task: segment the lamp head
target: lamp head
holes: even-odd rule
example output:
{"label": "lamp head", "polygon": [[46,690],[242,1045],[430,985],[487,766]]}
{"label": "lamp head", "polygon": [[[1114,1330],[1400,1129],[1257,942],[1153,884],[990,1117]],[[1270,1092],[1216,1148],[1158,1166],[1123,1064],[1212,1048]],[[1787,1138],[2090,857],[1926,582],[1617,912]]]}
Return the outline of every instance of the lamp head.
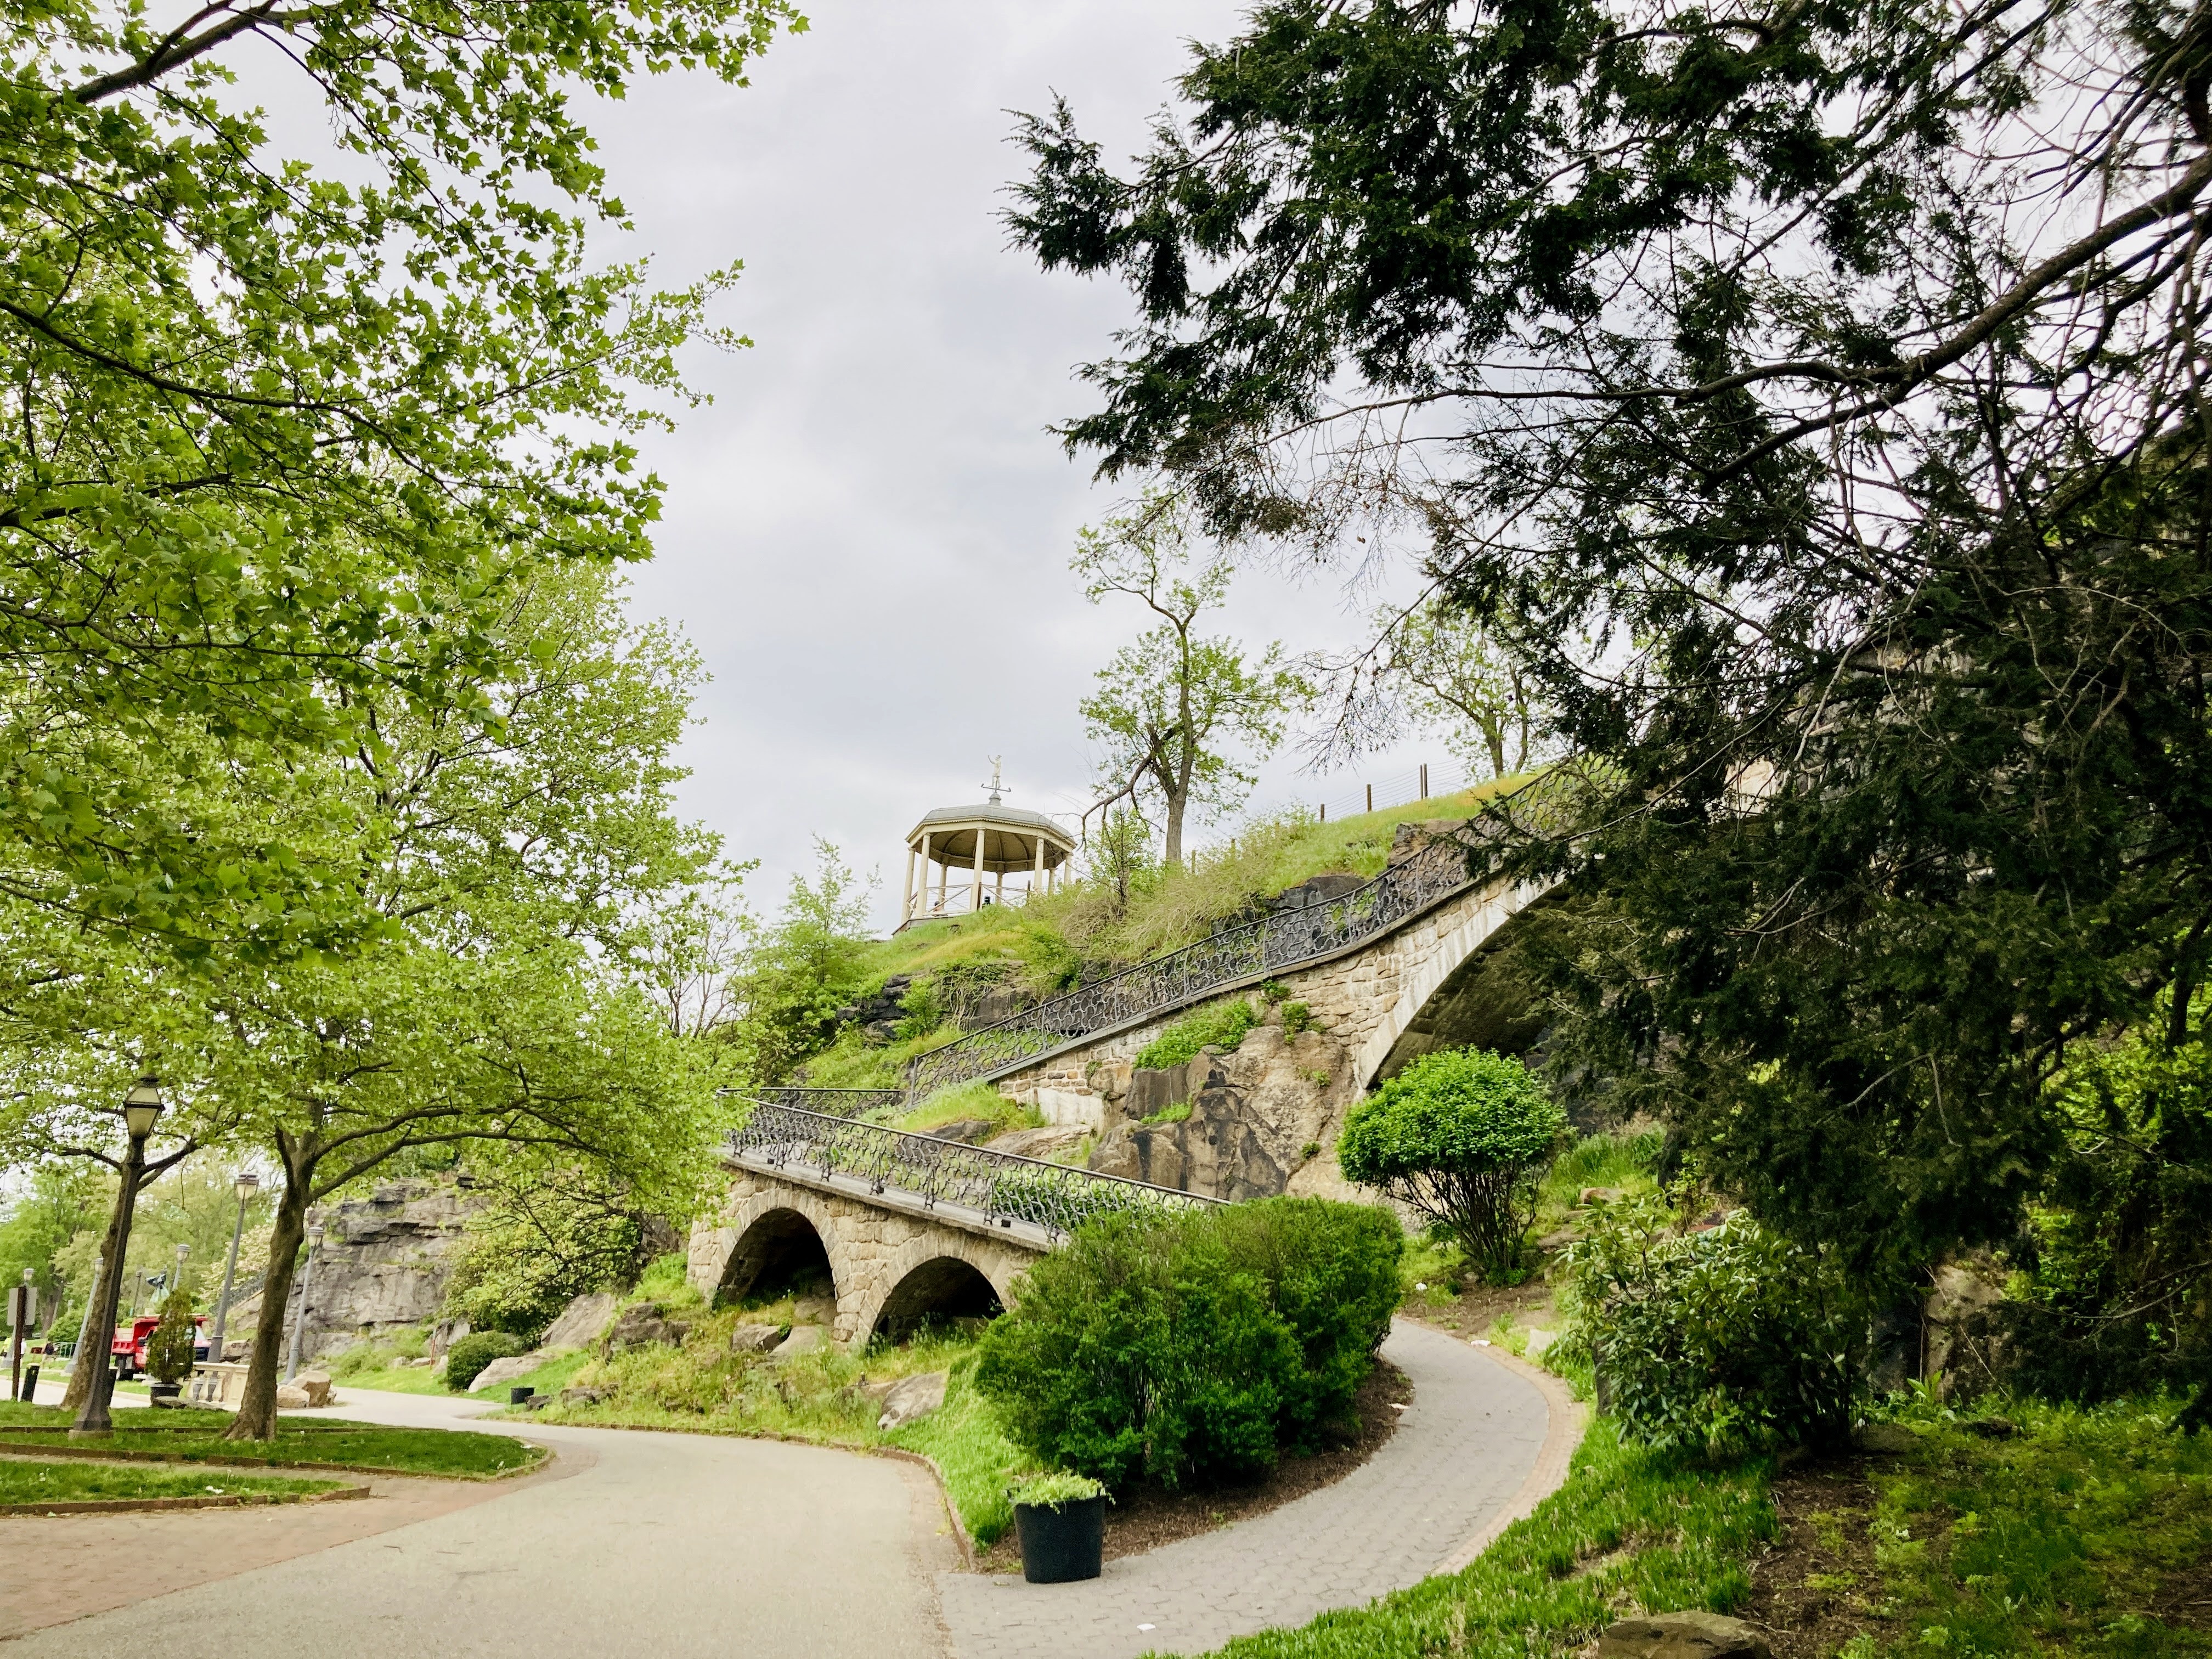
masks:
{"label": "lamp head", "polygon": [[311,1246],[319,1246],[325,1237],[325,1229],[322,1224],[318,1223],[307,1228],[307,1236]]}
{"label": "lamp head", "polygon": [[123,1111],[130,1134],[135,1139],[143,1139],[151,1133],[156,1121],[165,1108],[158,1078],[149,1073],[140,1078],[125,1097]]}
{"label": "lamp head", "polygon": [[235,1178],[234,1188],[237,1197],[241,1203],[248,1200],[258,1189],[260,1183],[258,1175],[251,1171],[240,1171]]}

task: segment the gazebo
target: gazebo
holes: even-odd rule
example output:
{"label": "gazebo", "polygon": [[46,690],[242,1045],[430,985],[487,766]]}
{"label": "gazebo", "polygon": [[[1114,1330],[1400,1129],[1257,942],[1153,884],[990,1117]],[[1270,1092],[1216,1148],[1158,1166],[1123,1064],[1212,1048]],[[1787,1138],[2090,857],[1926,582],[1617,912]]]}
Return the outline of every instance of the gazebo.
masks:
{"label": "gazebo", "polygon": [[[1006,902],[1007,874],[1028,873],[1026,887],[1017,890],[1024,898],[1052,890],[1057,870],[1073,855],[1076,843],[1067,830],[1046,815],[1003,805],[998,762],[994,761],[988,801],[983,805],[940,807],[926,813],[907,836],[908,859],[901,927],[922,920],[981,910],[987,903]],[[965,905],[953,885],[956,870],[963,878]],[[987,896],[985,876],[993,879]]]}

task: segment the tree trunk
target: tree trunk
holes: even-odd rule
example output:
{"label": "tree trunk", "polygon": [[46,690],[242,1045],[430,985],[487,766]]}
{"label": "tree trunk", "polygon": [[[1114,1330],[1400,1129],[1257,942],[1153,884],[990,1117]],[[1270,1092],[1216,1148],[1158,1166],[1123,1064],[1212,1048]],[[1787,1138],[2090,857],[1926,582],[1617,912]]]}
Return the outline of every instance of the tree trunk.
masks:
{"label": "tree trunk", "polygon": [[1166,821],[1164,862],[1170,869],[1180,866],[1186,798],[1182,793],[1170,793],[1166,805]]}
{"label": "tree trunk", "polygon": [[[127,1158],[119,1173],[118,1194],[103,1245],[103,1262],[108,1265],[95,1290],[85,1340],[73,1360],[71,1377],[64,1404],[78,1411],[77,1427],[105,1428],[105,1401],[97,1395],[109,1366],[122,1274],[136,1196],[143,1167],[141,1142],[133,1140],[133,1155]],[[101,1420],[88,1424],[86,1415],[89,1411]]]}
{"label": "tree trunk", "polygon": [[282,1357],[286,1313],[300,1246],[303,1241],[309,1182],[302,1172],[290,1171],[276,1212],[248,1374],[240,1408],[226,1439],[268,1441],[275,1437],[276,1417],[275,1399]]}
{"label": "tree trunk", "polygon": [[90,1351],[98,1300],[109,1273],[105,1255],[95,1260],[86,1316],[81,1322],[79,1352],[73,1358],[62,1404],[64,1409],[73,1413],[82,1408],[90,1386],[93,1374],[83,1356]]}

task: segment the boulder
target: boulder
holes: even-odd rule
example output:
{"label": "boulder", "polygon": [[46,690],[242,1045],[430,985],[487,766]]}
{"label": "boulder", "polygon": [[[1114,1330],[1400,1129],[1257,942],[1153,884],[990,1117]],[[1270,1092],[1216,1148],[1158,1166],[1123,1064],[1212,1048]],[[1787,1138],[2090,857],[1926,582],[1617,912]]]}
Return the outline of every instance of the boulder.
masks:
{"label": "boulder", "polygon": [[781,1361],[823,1349],[828,1346],[828,1332],[819,1325],[802,1325],[794,1327],[782,1342],[773,1350],[771,1358]]}
{"label": "boulder", "polygon": [[1896,1423],[1875,1422],[1861,1425],[1853,1438],[1861,1451],[1881,1455],[1901,1454],[1913,1450],[1918,1444],[1918,1438],[1909,1428]]}
{"label": "boulder", "polygon": [[1597,1647],[1597,1659],[1771,1659],[1771,1650],[1763,1638],[1744,1621],[1701,1611],[1686,1611],[1616,1621],[1601,1634]]}
{"label": "boulder", "polygon": [[1080,1124],[1013,1130],[995,1136],[984,1144],[991,1150],[1032,1158],[1046,1159],[1056,1153],[1074,1150],[1088,1137],[1090,1131]]}
{"label": "boulder", "polygon": [[996,1134],[1000,1127],[995,1121],[976,1118],[956,1120],[925,1132],[933,1138],[969,1144],[980,1144]]}
{"label": "boulder", "polygon": [[598,1404],[611,1391],[586,1387],[571,1387],[562,1389],[558,1397],[560,1403],[565,1406],[589,1406]]}
{"label": "boulder", "polygon": [[493,1359],[471,1382],[467,1392],[475,1393],[510,1383],[535,1370],[552,1357],[541,1350],[521,1355]]}
{"label": "boulder", "polygon": [[878,1422],[878,1430],[891,1431],[938,1409],[944,1404],[948,1373],[941,1371],[915,1375],[901,1380],[888,1391]]}
{"label": "boulder", "polygon": [[836,1310],[834,1298],[817,1296],[799,1297],[794,1301],[793,1323],[797,1324],[826,1323],[834,1319]]}
{"label": "boulder", "polygon": [[290,1384],[282,1384],[276,1389],[275,1404],[277,1410],[295,1410],[309,1408],[313,1403],[305,1390]]}
{"label": "boulder", "polygon": [[764,1353],[773,1350],[783,1338],[786,1328],[775,1324],[753,1323],[739,1325],[732,1334],[731,1348],[735,1352]]}
{"label": "boulder", "polygon": [[616,1313],[620,1298],[611,1291],[580,1294],[568,1304],[541,1338],[539,1346],[544,1349],[582,1348],[597,1340]]}
{"label": "boulder", "polygon": [[331,1401],[332,1380],[328,1374],[317,1370],[301,1372],[293,1379],[293,1384],[307,1395],[309,1406],[318,1407],[327,1406]]}
{"label": "boulder", "polygon": [[471,1322],[465,1317],[441,1320],[433,1327],[428,1341],[428,1354],[433,1363],[441,1362],[453,1343],[472,1332]]}
{"label": "boulder", "polygon": [[689,1334],[689,1324],[667,1319],[659,1303],[643,1303],[624,1310],[604,1338],[604,1346],[610,1352],[633,1346],[655,1345],[678,1346]]}

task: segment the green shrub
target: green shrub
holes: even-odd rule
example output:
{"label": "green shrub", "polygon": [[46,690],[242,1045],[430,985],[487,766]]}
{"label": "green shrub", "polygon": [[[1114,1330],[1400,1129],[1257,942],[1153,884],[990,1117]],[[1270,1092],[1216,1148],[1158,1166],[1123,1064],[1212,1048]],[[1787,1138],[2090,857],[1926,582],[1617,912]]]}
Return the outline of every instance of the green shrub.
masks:
{"label": "green shrub", "polygon": [[1606,1207],[1564,1255],[1574,1319],[1552,1354],[1594,1364],[1601,1408],[1616,1414],[1633,1437],[1661,1448],[1688,1448],[1715,1455],[1784,1443],[1837,1443],[1848,1437],[1861,1388],[1869,1308],[1840,1268],[1822,1255],[1765,1231],[1743,1212],[1703,1232],[1686,1232],[1663,1199],[1646,1196]]}
{"label": "green shrub", "polygon": [[1259,1021],[1249,1001],[1239,996],[1199,1011],[1172,1024],[1137,1054],[1134,1063],[1138,1068],[1164,1069],[1183,1065],[1209,1046],[1233,1051]]}
{"label": "green shrub", "polygon": [[149,1376],[165,1383],[182,1382],[191,1376],[194,1364],[195,1333],[191,1297],[183,1289],[171,1292],[162,1304],[159,1325],[149,1339],[145,1369]]}
{"label": "green shrub", "polygon": [[1468,1048],[1425,1055],[1350,1111],[1336,1146],[1340,1165],[1347,1180],[1381,1188],[1457,1237],[1467,1255],[1493,1283],[1510,1283],[1520,1267],[1524,1235],[1534,1215],[1540,1178],[1565,1127],[1565,1115],[1519,1060]]}
{"label": "green shrub", "polygon": [[1316,1200],[1279,1199],[1182,1213],[1109,1217],[1079,1228],[1066,1247],[1036,1263],[1022,1283],[1012,1310],[984,1334],[976,1386],[999,1407],[1010,1437],[1042,1462],[1121,1486],[1142,1471],[1170,1486],[1254,1474],[1272,1466],[1282,1450],[1306,1451],[1346,1419],[1395,1306],[1401,1233],[1394,1218],[1377,1209]]}
{"label": "green shrub", "polygon": [[515,1356],[529,1351],[529,1345],[510,1333],[501,1331],[474,1332],[456,1340],[448,1350],[443,1375],[448,1389],[457,1392],[464,1391],[494,1359]]}
{"label": "green shrub", "polygon": [[1283,1029],[1286,1034],[1294,1036],[1316,1027],[1316,1023],[1309,1004],[1303,1001],[1293,1001],[1284,1004],[1281,1010]]}

